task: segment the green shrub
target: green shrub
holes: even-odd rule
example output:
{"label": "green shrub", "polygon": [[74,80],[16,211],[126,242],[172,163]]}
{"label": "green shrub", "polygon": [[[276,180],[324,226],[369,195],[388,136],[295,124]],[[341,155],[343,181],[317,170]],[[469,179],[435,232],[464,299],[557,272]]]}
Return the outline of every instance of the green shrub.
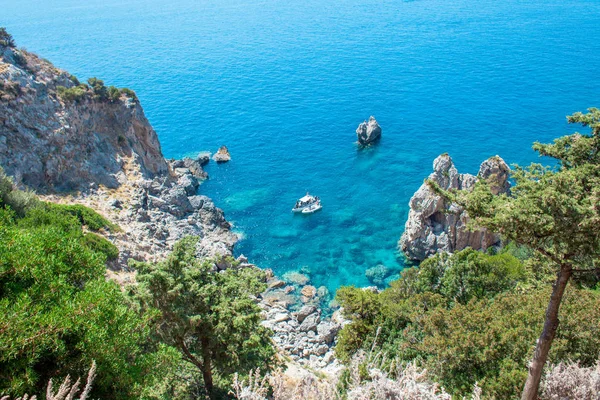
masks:
{"label": "green shrub", "polygon": [[17,215],[21,216],[25,215],[26,211],[34,207],[39,204],[37,197],[32,191],[19,191],[14,185],[11,178],[6,175],[0,166],[0,206],[8,206],[17,213]]}
{"label": "green shrub", "polygon": [[105,229],[109,231],[119,230],[117,226],[109,221],[93,210],[85,206],[77,204],[73,205],[49,204],[49,207],[53,208],[56,210],[61,210],[74,216],[79,220],[81,224],[86,226],[93,231],[98,231],[102,229]]}
{"label": "green shrub", "polygon": [[88,233],[83,236],[83,243],[87,246],[94,251],[102,253],[106,256],[107,261],[112,261],[118,259],[119,251],[117,247],[112,243],[105,238],[96,234],[92,233]]}
{"label": "green shrub", "polygon": [[69,80],[72,82],[77,86],[79,86],[81,84],[77,77],[74,75],[69,75]]}
{"label": "green shrub", "polygon": [[63,86],[57,86],[57,94],[63,101],[68,102],[78,102],[86,97],[88,93],[84,86],[79,85],[71,88],[67,88]]}
{"label": "green shrub", "polygon": [[108,91],[103,81],[94,77],[88,79],[88,83],[90,86],[92,90],[94,95],[93,94],[94,99],[102,101],[104,101],[108,100]]}
{"label": "green shrub", "polygon": [[8,33],[5,27],[0,27],[0,46],[8,47],[12,47],[12,48],[16,47],[15,41],[14,40],[11,34]]}
{"label": "green shrub", "polygon": [[115,102],[119,101],[121,94],[120,90],[116,87],[114,86],[110,86],[109,88],[108,86],[107,94],[108,100],[111,102]]}
{"label": "green shrub", "polygon": [[125,95],[135,101],[139,100],[138,99],[136,93],[132,90],[128,88],[122,88],[121,91],[121,93]]}

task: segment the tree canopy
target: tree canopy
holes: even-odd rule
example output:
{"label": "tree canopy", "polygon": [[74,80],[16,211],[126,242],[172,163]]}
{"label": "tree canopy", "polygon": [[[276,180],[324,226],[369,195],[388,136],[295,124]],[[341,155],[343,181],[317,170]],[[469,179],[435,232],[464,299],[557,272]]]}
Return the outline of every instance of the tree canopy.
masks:
{"label": "tree canopy", "polygon": [[172,253],[163,263],[132,263],[138,271],[138,286],[132,288],[134,296],[144,308],[160,310],[160,319],[157,326],[161,341],[175,347],[181,352],[183,359],[195,366],[202,374],[205,388],[209,395],[214,396],[214,375],[227,379],[236,371],[248,371],[257,367],[273,367],[274,349],[271,344],[270,331],[261,326],[260,309],[256,303],[256,296],[266,289],[263,272],[254,268],[231,268],[219,273],[214,271],[214,263],[207,260],[200,260],[196,256],[197,237],[186,237],[176,244]]}

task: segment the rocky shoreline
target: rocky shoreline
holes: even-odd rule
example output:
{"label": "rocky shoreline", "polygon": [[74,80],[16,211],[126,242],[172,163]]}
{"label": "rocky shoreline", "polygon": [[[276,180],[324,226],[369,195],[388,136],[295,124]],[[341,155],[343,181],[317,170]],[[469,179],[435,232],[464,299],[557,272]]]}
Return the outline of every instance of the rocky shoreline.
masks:
{"label": "rocky shoreline", "polygon": [[[79,83],[75,77],[33,54],[12,48],[5,48],[0,55],[0,81],[3,89],[0,105],[0,164],[21,188],[34,190],[44,200],[60,203],[81,204],[91,207],[121,228],[115,232],[104,232],[105,236],[119,248],[119,257],[109,265],[107,276],[123,284],[135,281],[135,271],[128,267],[128,259],[154,262],[165,258],[178,240],[189,235],[198,236],[197,256],[215,259],[215,271],[232,267],[234,246],[239,237],[231,231],[232,226],[209,198],[198,193],[199,186],[208,176],[203,168],[210,160],[210,154],[178,160],[165,160],[158,139],[135,96],[123,89],[119,98],[103,98],[105,87],[96,80],[94,87]],[[312,287],[307,280],[286,283],[270,273],[267,292],[258,300],[264,311],[264,324],[274,330],[273,340],[283,354],[303,365],[318,369],[334,365],[333,347],[340,324],[326,318],[317,305],[329,296],[325,289]],[[223,145],[214,156],[214,162],[224,162],[231,159],[227,148]],[[256,267],[242,256],[237,259],[239,267]]]}

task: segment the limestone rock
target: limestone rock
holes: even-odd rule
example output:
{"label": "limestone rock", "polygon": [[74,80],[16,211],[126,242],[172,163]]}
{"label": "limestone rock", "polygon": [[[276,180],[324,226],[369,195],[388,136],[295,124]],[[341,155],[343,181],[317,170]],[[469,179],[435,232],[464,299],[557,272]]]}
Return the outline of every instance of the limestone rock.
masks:
{"label": "limestone rock", "polygon": [[223,145],[219,149],[213,156],[213,160],[217,162],[218,163],[222,163],[230,161],[231,157],[227,147]]}
{"label": "limestone rock", "polygon": [[310,285],[306,285],[308,286],[304,286],[301,291],[301,294],[309,299],[314,297],[315,296],[317,291],[315,287]]}
{"label": "limestone rock", "polygon": [[[201,167],[209,161],[206,155],[188,159],[167,161],[163,156],[158,138],[145,116],[139,101],[124,96],[113,102],[95,98],[90,91],[76,102],[59,96],[59,85],[72,89],[75,85],[70,79],[70,74],[57,68],[34,54],[10,48],[3,48],[0,52],[0,81],[14,89],[15,94],[0,100],[0,166],[13,177],[17,185],[35,190],[46,201],[76,203],[91,207],[122,228],[106,237],[119,248],[120,258],[109,267],[128,271],[127,260],[157,261],[167,256],[176,241],[190,235],[200,237],[196,253],[201,257],[230,256],[237,238],[223,214],[208,197],[195,195],[200,180],[207,177]],[[14,62],[14,54],[17,50],[27,60],[27,71]]]}
{"label": "limestone rock", "polygon": [[307,316],[313,313],[317,310],[315,306],[309,305],[305,305],[297,312],[296,316],[298,323],[302,323]]}
{"label": "limestone rock", "polygon": [[323,321],[317,326],[317,330],[320,340],[327,344],[331,344],[334,340],[337,334],[341,327],[337,324],[333,322],[329,321]]}
{"label": "limestone rock", "polygon": [[298,330],[302,332],[313,331],[317,332],[317,325],[319,324],[320,320],[320,315],[317,313],[313,313],[306,317],[303,322],[302,322],[298,328]]}
{"label": "limestone rock", "polygon": [[[139,102],[125,102],[124,97],[114,103],[95,99],[91,95],[79,101],[63,100],[58,94],[58,86],[70,88],[76,85],[69,80],[70,74],[56,68],[46,61],[29,52],[4,47],[0,52],[0,82],[7,82],[14,85],[16,96],[0,101],[0,155],[1,165],[7,174],[13,176],[17,184],[35,190],[39,193],[88,191],[90,183],[116,189],[122,184],[121,178],[136,176],[150,179],[168,171],[168,165],[163,156],[156,133],[146,118]],[[28,64],[28,71],[14,63],[13,52],[20,52]]]}
{"label": "limestone rock", "polygon": [[[405,227],[405,231],[400,240],[399,245],[409,259],[416,260],[422,260],[438,252],[452,252],[461,250],[468,247],[478,250],[484,250],[499,243],[499,236],[484,229],[471,231],[467,229],[469,218],[466,212],[457,205],[449,202],[434,192],[429,185],[425,182],[411,198],[409,215]],[[468,174],[460,174],[455,167],[450,155],[444,154],[435,159],[433,165],[434,171],[428,178],[435,182],[443,189],[472,190],[478,178],[487,179],[495,194],[508,193],[510,187],[508,180],[510,169],[500,157],[496,156],[484,161],[481,165],[478,177]]]}
{"label": "limestone rock", "polygon": [[373,143],[378,140],[381,136],[382,129],[372,115],[367,123],[367,120],[360,124],[356,130],[358,141],[359,144],[364,146]]}

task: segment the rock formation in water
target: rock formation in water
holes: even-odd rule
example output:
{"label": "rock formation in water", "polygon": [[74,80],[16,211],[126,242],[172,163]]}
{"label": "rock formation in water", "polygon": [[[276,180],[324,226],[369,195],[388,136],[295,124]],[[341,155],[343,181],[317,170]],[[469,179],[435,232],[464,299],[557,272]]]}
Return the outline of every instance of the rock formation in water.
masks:
{"label": "rock formation in water", "polygon": [[377,141],[381,136],[382,129],[372,115],[367,123],[367,120],[360,124],[356,130],[359,145],[368,145]]}
{"label": "rock formation in water", "polygon": [[19,186],[33,189],[50,201],[86,204],[95,209],[120,226],[125,231],[109,237],[121,250],[119,261],[114,268],[125,268],[128,257],[143,260],[156,260],[165,256],[177,240],[186,235],[199,235],[198,254],[204,256],[230,255],[237,237],[230,230],[230,225],[208,197],[196,195],[199,181],[208,177],[201,167],[209,160],[206,156],[169,162],[163,157],[158,139],[133,92],[105,86],[98,80],[91,81],[90,86],[79,84],[76,78],[31,53],[4,46],[0,50],[0,164]]}
{"label": "rock formation in water", "polygon": [[215,161],[218,163],[222,163],[227,162],[231,160],[231,156],[229,152],[227,147],[223,145],[218,149],[217,153],[214,154],[213,159]]}
{"label": "rock formation in water", "polygon": [[[439,251],[450,252],[458,251],[468,247],[479,250],[484,250],[491,246],[499,244],[499,237],[495,234],[484,229],[470,231],[467,227],[469,220],[467,213],[456,204],[451,203],[433,191],[427,183],[423,184],[409,201],[410,209],[408,219],[405,226],[405,231],[400,240],[399,245],[408,258],[414,260],[423,260]],[[496,156],[484,161],[481,165],[478,177],[468,174],[459,174],[449,155],[443,154],[435,159],[433,165],[434,172],[428,178],[435,182],[443,189],[471,190],[479,177],[488,180],[495,194],[505,193],[509,192],[509,167],[500,157]]]}

